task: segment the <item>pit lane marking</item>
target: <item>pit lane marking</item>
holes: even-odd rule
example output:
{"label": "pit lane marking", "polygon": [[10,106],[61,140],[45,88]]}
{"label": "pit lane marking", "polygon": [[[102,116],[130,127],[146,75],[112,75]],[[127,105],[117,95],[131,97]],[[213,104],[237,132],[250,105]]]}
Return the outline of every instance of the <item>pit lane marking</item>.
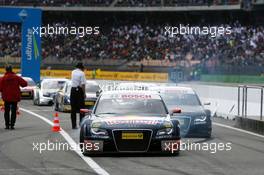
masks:
{"label": "pit lane marking", "polygon": [[230,126],[215,122],[212,122],[212,124],[220,127],[226,128],[237,131],[251,135],[262,138],[264,138],[264,135],[259,134],[252,132],[237,128]]}
{"label": "pit lane marking", "polygon": [[[29,110],[32,112],[50,112],[52,110]],[[19,109],[20,109],[20,108],[19,107]]]}
{"label": "pit lane marking", "polygon": [[[98,174],[101,175],[109,175],[109,173],[101,167],[90,157],[85,157],[81,152],[79,149],[74,149],[75,152]],[[66,131],[61,128],[61,131],[59,132],[70,145],[71,147],[76,148],[77,148],[78,145],[77,144],[70,136]],[[21,111],[28,113],[36,117],[37,117],[52,126],[53,126],[53,122],[48,119],[42,116],[24,108],[20,108]]]}

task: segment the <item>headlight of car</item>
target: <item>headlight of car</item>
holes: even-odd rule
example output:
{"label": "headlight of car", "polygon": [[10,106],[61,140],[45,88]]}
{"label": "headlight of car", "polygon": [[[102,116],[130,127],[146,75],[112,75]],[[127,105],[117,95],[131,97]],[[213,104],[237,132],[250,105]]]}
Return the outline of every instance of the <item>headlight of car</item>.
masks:
{"label": "headlight of car", "polygon": [[95,135],[108,136],[108,133],[106,129],[104,129],[100,128],[101,124],[100,122],[94,122],[93,124],[92,122],[91,129],[91,133]]}
{"label": "headlight of car", "polygon": [[196,116],[194,121],[196,122],[194,123],[205,123],[206,121],[206,119],[207,117],[203,115],[199,116]]}
{"label": "headlight of car", "polygon": [[172,134],[173,130],[173,124],[171,122],[167,121],[163,123],[163,127],[165,128],[158,130],[157,135],[158,136],[164,135],[168,135]]}
{"label": "headlight of car", "polygon": [[162,129],[158,130],[157,135],[158,136],[165,135],[169,135],[173,132],[173,128],[164,128],[166,129]]}
{"label": "headlight of car", "polygon": [[91,133],[95,135],[108,136],[108,134],[107,130],[100,128],[92,127],[91,129]]}

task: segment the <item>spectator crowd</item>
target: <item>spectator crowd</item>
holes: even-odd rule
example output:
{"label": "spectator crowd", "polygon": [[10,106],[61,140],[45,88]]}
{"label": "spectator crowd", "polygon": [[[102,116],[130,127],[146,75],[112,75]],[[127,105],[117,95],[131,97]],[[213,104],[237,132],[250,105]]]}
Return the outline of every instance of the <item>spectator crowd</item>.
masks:
{"label": "spectator crowd", "polygon": [[145,7],[166,6],[193,6],[202,5],[200,6],[207,5],[207,6],[214,5],[219,5],[238,4],[240,0],[0,0],[0,5],[27,6],[81,6],[111,6],[109,5],[120,7]]}
{"label": "spectator crowd", "polygon": [[4,5],[21,6],[108,6],[114,1],[112,0],[0,0],[0,5]]}
{"label": "spectator crowd", "polygon": [[[175,62],[183,60],[194,60],[209,64],[251,65],[264,65],[264,26],[242,26],[238,21],[230,25],[222,25],[232,27],[232,33],[228,35],[221,35],[213,38],[209,35],[197,35],[193,34],[185,35],[176,35],[172,37],[165,36],[165,26],[157,25],[145,25],[137,23],[129,25],[109,26],[101,26],[100,34],[81,37],[77,35],[49,35],[42,38],[42,58],[53,57],[57,59],[67,58],[72,59],[91,59],[116,60],[139,61],[144,59],[151,60],[168,60],[171,62]],[[8,23],[0,23],[0,57],[7,56],[17,57],[21,55],[20,51],[21,43],[21,31],[20,26]],[[54,26],[72,26],[77,25],[76,23],[53,23]]]}
{"label": "spectator crowd", "polygon": [[20,46],[21,48],[21,30],[19,25],[10,24],[6,23],[0,23],[0,57],[8,56],[17,57],[21,55]]}

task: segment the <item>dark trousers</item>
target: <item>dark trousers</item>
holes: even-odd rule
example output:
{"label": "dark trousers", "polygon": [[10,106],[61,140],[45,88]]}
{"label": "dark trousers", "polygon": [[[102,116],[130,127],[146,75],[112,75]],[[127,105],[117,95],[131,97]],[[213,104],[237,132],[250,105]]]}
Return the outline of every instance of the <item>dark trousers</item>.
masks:
{"label": "dark trousers", "polygon": [[[5,102],[7,101],[4,102],[5,106],[5,113],[4,111],[5,123],[6,127],[12,126],[11,127],[15,125],[16,119],[17,103],[18,102]],[[10,109],[11,111],[11,122],[10,119]]]}
{"label": "dark trousers", "polygon": [[80,109],[84,108],[85,105],[83,104],[85,103],[84,100],[84,94],[82,88],[78,87],[80,88],[73,88],[75,87],[71,88],[70,100],[71,104],[71,117],[72,127],[75,128],[76,126],[76,113],[80,113],[80,121],[81,123],[81,121],[84,116],[84,114],[81,114],[80,111]]}

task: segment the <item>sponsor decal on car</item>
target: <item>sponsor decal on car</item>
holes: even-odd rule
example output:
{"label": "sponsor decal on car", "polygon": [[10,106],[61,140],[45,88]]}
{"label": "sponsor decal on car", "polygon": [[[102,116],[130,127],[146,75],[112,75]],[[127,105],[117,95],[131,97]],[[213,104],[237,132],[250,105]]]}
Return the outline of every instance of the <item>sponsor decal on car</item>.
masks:
{"label": "sponsor decal on car", "polygon": [[111,94],[105,95],[102,97],[100,98],[103,99],[136,99],[143,100],[156,99],[160,99],[160,96],[156,94],[137,94],[129,93],[127,94]]}
{"label": "sponsor decal on car", "polygon": [[107,125],[112,125],[127,124],[139,124],[152,125],[156,125],[160,123],[160,121],[156,120],[108,120],[110,121],[106,121]]}

